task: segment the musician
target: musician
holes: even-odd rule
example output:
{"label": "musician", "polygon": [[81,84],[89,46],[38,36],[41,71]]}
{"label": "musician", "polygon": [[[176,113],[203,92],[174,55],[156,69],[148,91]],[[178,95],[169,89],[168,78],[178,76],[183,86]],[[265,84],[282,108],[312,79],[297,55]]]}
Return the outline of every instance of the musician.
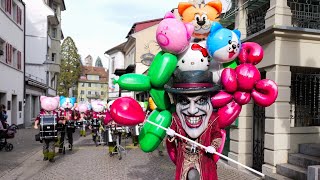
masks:
{"label": "musician", "polygon": [[[176,106],[176,113],[173,114],[173,121],[167,133],[169,137],[166,141],[169,156],[176,165],[176,180],[197,179],[216,180],[217,178],[216,164],[213,157],[216,149],[221,145],[221,136],[218,120],[219,115],[214,111],[210,100],[212,93],[216,93],[219,88],[217,85],[213,84],[211,74],[203,72],[202,73],[189,71],[190,72],[181,72],[177,76],[175,83],[181,83],[175,89],[175,84],[171,87],[166,86],[166,91],[172,93],[173,95]],[[196,145],[178,137],[174,136],[174,131],[207,147],[205,150],[198,147]]]}
{"label": "musician", "polygon": [[75,122],[79,117],[78,115],[77,117],[73,109],[75,102],[76,99],[74,97],[70,98],[67,98],[63,96],[61,96],[60,99],[60,119],[65,121],[66,123],[65,131],[62,131],[61,133],[61,137],[59,151],[60,154],[63,150],[65,134],[67,134],[68,141],[69,145],[69,150],[72,151],[73,145],[73,134],[75,131]]}
{"label": "musician", "polygon": [[101,124],[104,120],[105,116],[105,112],[106,104],[104,101],[98,100],[92,100],[91,103],[93,114],[92,119],[88,128],[92,130],[92,138],[96,146],[98,146],[97,139],[97,133],[99,130]]}
{"label": "musician", "polygon": [[[34,128],[37,129],[38,129],[38,125],[40,121],[42,115],[55,115],[58,121],[58,123],[64,123],[63,121],[59,121],[59,115],[57,111],[55,110],[58,108],[59,104],[59,96],[54,97],[50,97],[42,96],[40,98],[41,109],[40,113],[35,120],[34,124]],[[55,145],[56,139],[44,139],[43,152],[44,157],[43,160],[45,161],[49,160],[49,162],[54,162],[55,150]]]}

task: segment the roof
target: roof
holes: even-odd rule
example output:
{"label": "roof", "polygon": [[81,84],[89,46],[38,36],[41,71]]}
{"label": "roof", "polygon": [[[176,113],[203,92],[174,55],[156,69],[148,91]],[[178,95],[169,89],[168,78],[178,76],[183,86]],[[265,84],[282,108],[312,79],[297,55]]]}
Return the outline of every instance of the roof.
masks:
{"label": "roof", "polygon": [[127,38],[132,34],[140,31],[155,25],[158,24],[159,24],[159,22],[163,20],[163,18],[160,18],[156,19],[144,21],[134,23],[126,37]]}
{"label": "roof", "polygon": [[110,54],[114,51],[118,51],[116,50],[123,52],[123,49],[126,43],[127,42],[124,42],[106,51],[104,54]]}
{"label": "roof", "polygon": [[82,66],[82,70],[81,75],[79,79],[79,81],[90,81],[86,79],[87,75],[99,75],[99,82],[107,82],[108,80],[108,72],[104,69],[106,68],[100,67],[86,66]]}
{"label": "roof", "polygon": [[62,10],[61,8],[62,11],[66,10],[66,8],[64,0],[62,0]]}

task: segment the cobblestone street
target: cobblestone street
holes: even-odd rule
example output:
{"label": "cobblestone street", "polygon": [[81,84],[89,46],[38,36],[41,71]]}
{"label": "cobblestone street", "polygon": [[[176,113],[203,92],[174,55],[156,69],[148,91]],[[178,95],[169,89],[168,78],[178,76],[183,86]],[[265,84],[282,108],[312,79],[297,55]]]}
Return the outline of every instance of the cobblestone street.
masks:
{"label": "cobblestone street", "polygon": [[[12,180],[16,179],[20,180],[29,179],[35,180],[52,179],[56,179],[85,180],[90,179],[125,180],[129,179],[150,180],[156,179],[167,180],[174,179],[175,166],[174,165],[166,154],[163,156],[159,156],[157,151],[150,153],[144,153],[136,146],[132,146],[131,139],[126,139],[126,153],[121,161],[117,156],[110,157],[108,153],[108,146],[100,146],[96,147],[93,143],[90,136],[78,138],[79,136],[77,131],[74,135],[76,141],[73,152],[67,151],[65,155],[60,154],[56,158],[56,163],[51,163],[42,161],[41,143],[33,141],[33,137],[34,130],[24,130],[26,134],[30,134],[31,139],[27,141],[32,148],[28,151],[34,152],[27,156],[16,157],[24,160],[3,172],[0,179],[7,180]],[[218,168],[219,180],[227,180],[234,179],[241,180],[260,179],[252,175],[235,169],[222,162],[219,162]],[[7,156],[6,162],[15,161],[16,156]],[[6,164],[1,160],[0,169],[6,169]],[[14,152],[1,152],[1,158],[5,153],[12,155]],[[16,144],[15,151],[19,152],[20,147]],[[123,146],[125,143],[123,139]]]}

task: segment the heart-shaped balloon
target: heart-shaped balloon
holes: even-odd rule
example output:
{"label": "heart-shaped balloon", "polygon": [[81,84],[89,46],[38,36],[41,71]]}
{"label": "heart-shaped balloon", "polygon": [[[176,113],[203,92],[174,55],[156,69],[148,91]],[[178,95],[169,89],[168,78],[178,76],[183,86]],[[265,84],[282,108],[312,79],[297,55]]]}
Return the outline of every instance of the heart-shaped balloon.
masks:
{"label": "heart-shaped balloon", "polygon": [[230,102],[232,101],[233,97],[229,93],[222,91],[220,91],[220,92],[212,97],[211,96],[211,101],[212,105],[214,108],[218,108],[222,107],[226,105]]}
{"label": "heart-shaped balloon", "polygon": [[219,117],[218,122],[219,122],[219,126],[222,130],[223,129],[231,125],[236,119],[239,115],[241,111],[242,108],[243,107],[234,101],[231,101],[230,103],[223,107],[218,110]]}
{"label": "heart-shaped balloon", "polygon": [[145,114],[142,108],[138,102],[132,98],[130,97],[121,97],[114,101],[110,109],[110,113],[113,120],[118,124],[125,126],[131,126],[136,125],[143,122],[145,118]]}

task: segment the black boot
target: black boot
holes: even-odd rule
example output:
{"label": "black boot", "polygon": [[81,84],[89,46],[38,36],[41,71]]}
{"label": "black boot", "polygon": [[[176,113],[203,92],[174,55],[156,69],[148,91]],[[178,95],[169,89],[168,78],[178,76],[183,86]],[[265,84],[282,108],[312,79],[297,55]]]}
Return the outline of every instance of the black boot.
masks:
{"label": "black boot", "polygon": [[48,159],[48,157],[44,157],[43,160],[43,161],[47,161]]}
{"label": "black boot", "polygon": [[52,163],[55,162],[55,159],[53,158],[48,161]]}

